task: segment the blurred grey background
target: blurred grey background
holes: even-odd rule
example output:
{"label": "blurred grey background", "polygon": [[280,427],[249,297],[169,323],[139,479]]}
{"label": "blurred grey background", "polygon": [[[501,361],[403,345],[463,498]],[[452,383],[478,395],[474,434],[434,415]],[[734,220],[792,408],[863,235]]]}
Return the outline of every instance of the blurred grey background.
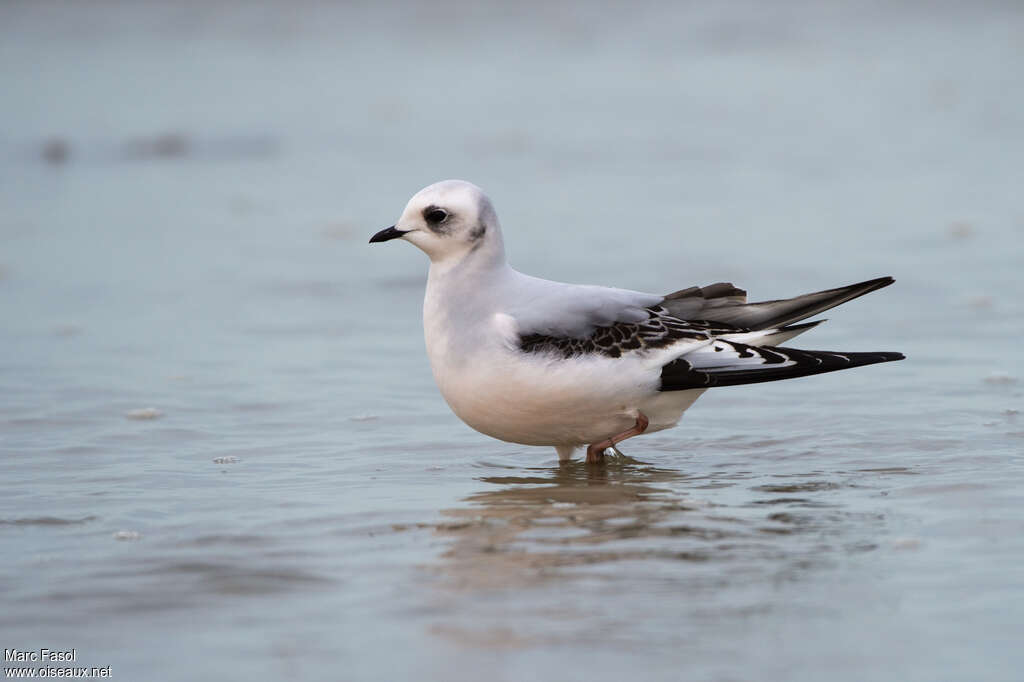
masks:
{"label": "blurred grey background", "polygon": [[[0,470],[4,646],[77,648],[79,665],[113,666],[113,679],[621,679],[1012,679],[1020,669],[1023,554],[1021,376],[1024,107],[1024,13],[1019,2],[648,2],[628,3],[26,2],[0,2]],[[677,429],[630,442],[630,461],[601,474],[557,465],[550,451],[494,442],[460,424],[436,393],[422,347],[419,311],[427,262],[407,244],[366,245],[420,187],[453,176],[482,185],[497,205],[513,265],[535,276],[664,292],[729,280],[760,298],[776,298],[892,274],[897,285],[833,312],[805,347],[905,351],[906,363],[705,395]]]}

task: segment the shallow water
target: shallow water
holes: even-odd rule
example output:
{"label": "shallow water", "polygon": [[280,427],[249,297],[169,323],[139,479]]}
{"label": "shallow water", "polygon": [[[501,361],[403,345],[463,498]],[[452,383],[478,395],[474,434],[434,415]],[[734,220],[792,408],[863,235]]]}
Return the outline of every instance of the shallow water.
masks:
{"label": "shallow water", "polygon": [[[280,6],[8,3],[0,7],[0,80],[4,85],[0,157],[0,469],[7,493],[0,498],[0,630],[6,648],[76,647],[79,665],[111,666],[114,679],[426,679],[1007,680],[1019,677],[1024,599],[1024,366],[1019,359],[1024,211],[1020,191],[1024,117],[1019,79],[1024,15],[1015,4],[864,6],[790,3],[769,13],[756,3],[694,8],[547,3],[528,12],[493,6]],[[800,340],[809,348],[905,351],[908,361],[789,382],[709,391],[676,429],[632,440],[605,469],[559,465],[552,450],[494,442],[462,426],[437,395],[423,352],[419,316],[426,260],[407,244],[366,245],[419,187],[447,176],[474,180],[495,198],[514,265],[536,275],[662,292],[728,279],[768,299],[891,274],[897,284],[827,314],[831,321]]]}

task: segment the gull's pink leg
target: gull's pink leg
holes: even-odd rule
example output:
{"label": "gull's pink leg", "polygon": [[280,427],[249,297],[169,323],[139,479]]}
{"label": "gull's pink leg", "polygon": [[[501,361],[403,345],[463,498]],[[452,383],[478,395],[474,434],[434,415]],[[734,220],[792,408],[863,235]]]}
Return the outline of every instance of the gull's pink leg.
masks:
{"label": "gull's pink leg", "polygon": [[633,436],[641,434],[645,432],[649,424],[648,418],[643,413],[638,413],[635,424],[632,428],[611,437],[605,440],[592,444],[588,446],[586,461],[588,463],[602,463],[604,458],[603,451],[609,447],[613,447],[618,443]]}

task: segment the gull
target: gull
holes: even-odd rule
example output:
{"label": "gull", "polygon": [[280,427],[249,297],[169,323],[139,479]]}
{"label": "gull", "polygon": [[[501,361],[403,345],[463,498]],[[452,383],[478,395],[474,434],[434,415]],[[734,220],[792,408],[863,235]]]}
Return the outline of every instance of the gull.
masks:
{"label": "gull", "polygon": [[795,323],[894,282],[889,276],[787,299],[746,303],[746,292],[727,282],[683,289],[667,295],[545,280],[518,272],[507,263],[500,224],[492,203],[479,187],[461,180],[446,180],[426,187],[411,197],[397,223],[372,235],[370,244],[402,238],[422,250],[431,259],[422,310],[426,347],[435,381],[453,412],[471,428],[499,440],[534,446],[554,446],[560,461],[568,461],[579,447],[587,446],[586,462],[597,464],[624,439],[676,426],[685,410],[708,388],[774,381],[903,359],[897,352],[841,352],[800,350],[779,345],[823,322]]}

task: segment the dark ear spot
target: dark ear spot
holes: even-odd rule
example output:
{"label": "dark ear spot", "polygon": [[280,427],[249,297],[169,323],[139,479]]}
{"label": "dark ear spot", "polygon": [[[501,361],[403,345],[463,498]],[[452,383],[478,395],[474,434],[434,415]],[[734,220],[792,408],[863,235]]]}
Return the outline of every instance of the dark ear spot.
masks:
{"label": "dark ear spot", "polygon": [[430,205],[423,210],[422,215],[429,229],[438,234],[448,234],[450,230],[447,225],[450,215],[448,211],[435,205]]}
{"label": "dark ear spot", "polygon": [[469,241],[476,241],[485,235],[486,231],[486,225],[482,222],[480,222],[470,231],[469,236]]}

